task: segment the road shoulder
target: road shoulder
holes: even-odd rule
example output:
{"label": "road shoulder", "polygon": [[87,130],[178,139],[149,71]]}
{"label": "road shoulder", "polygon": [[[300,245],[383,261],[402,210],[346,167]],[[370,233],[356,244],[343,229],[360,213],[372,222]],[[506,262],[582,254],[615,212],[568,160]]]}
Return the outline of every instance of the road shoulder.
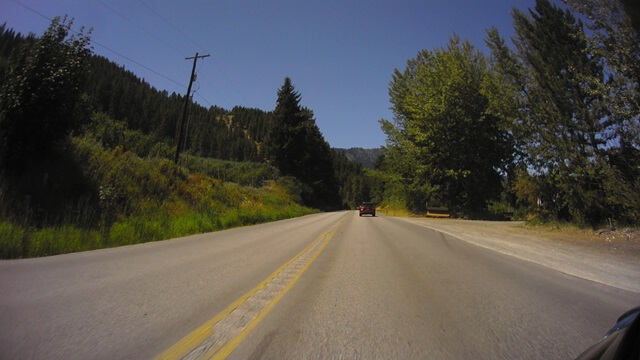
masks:
{"label": "road shoulder", "polygon": [[626,252],[616,251],[615,245],[573,240],[547,232],[542,232],[524,228],[521,223],[509,222],[474,221],[451,219],[436,219],[399,217],[404,221],[438,231],[472,244],[496,251],[503,254],[539,264],[567,274],[622,289],[640,293],[640,259],[636,251]]}

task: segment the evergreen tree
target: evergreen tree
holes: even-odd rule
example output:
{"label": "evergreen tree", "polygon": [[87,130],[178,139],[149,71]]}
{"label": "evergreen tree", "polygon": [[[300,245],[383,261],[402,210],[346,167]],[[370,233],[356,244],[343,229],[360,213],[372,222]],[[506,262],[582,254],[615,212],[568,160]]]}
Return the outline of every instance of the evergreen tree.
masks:
{"label": "evergreen tree", "polygon": [[[339,151],[333,150],[333,160],[336,176],[340,191],[340,195],[344,208],[353,208],[365,201],[370,201],[374,200],[371,195],[371,188],[373,185],[373,181],[368,175],[362,164],[350,161],[344,153]],[[378,199],[374,201],[379,201],[382,199]]]}
{"label": "evergreen tree", "polygon": [[304,121],[309,120],[300,105],[300,95],[295,90],[291,82],[291,79],[287,77],[283,85],[279,91],[276,106],[272,116],[265,146],[265,152],[266,158],[284,174],[302,178],[302,165],[299,157],[304,147],[302,132]]}
{"label": "evergreen tree", "polygon": [[336,208],[339,204],[338,191],[330,148],[324,139],[314,120],[312,111],[299,105],[301,97],[292,84],[291,79],[287,77],[278,92],[278,97],[276,107],[273,113],[264,145],[266,158],[285,175],[293,176],[302,182],[307,190],[301,194],[303,202],[308,205],[324,209]]}
{"label": "evergreen tree", "polygon": [[[182,115],[184,100],[182,95],[157,90],[131,72],[101,56],[91,55],[85,59],[89,72],[75,79],[81,82],[80,87],[87,95],[95,111],[105,114],[116,122],[123,122],[127,130],[138,131],[145,136],[145,142],[149,139],[164,143],[160,146],[171,147],[175,138],[178,120]],[[208,109],[195,103],[190,106],[187,151],[198,156],[226,159],[260,160],[259,148],[264,141],[269,113],[261,110],[236,107],[231,111],[214,106]],[[26,38],[0,25],[0,75],[6,90],[11,86],[8,76],[11,69],[23,69],[33,48],[33,44],[37,39],[32,35]],[[126,147],[131,150],[143,148],[147,145]]]}

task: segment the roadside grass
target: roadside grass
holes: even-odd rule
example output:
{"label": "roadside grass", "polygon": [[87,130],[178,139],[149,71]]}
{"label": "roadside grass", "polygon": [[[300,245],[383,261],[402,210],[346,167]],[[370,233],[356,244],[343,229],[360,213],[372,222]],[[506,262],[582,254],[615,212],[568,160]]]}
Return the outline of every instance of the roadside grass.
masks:
{"label": "roadside grass", "polygon": [[0,258],[13,258],[20,257],[23,253],[23,249],[28,242],[27,237],[27,231],[23,228],[7,221],[0,222]]}
{"label": "roadside grass", "polygon": [[586,224],[580,224],[571,222],[552,220],[547,220],[534,216],[530,216],[525,222],[523,226],[528,229],[545,231],[559,233],[566,233],[585,234],[592,233],[598,230]]}
{"label": "roadside grass", "polygon": [[384,205],[377,209],[377,211],[382,213],[388,216],[407,217],[414,215],[416,215],[409,212],[405,207],[386,205]]}
{"label": "roadside grass", "polygon": [[565,222],[533,219],[522,224],[522,228],[536,235],[554,239],[557,241],[582,244],[587,244],[593,247],[597,247],[600,251],[622,255],[637,259],[640,254],[640,226],[636,225],[616,226],[607,225],[596,228],[589,226]]}
{"label": "roadside grass", "polygon": [[[142,243],[273,221],[310,214],[317,211],[299,205],[293,201],[288,193],[274,181],[265,182],[266,186],[257,187],[245,186],[216,179],[202,172],[190,172],[186,168],[177,166],[167,159],[155,158],[142,158],[118,146],[111,150],[104,149],[101,143],[90,137],[70,139],[71,152],[84,177],[93,187],[97,198],[90,202],[79,202],[76,208],[65,208],[64,212],[55,217],[59,221],[52,223],[45,223],[16,216],[9,216],[7,197],[0,196],[4,203],[0,219],[0,258],[20,258],[44,256]],[[3,189],[2,194],[10,193]]]}
{"label": "roadside grass", "polygon": [[181,162],[192,173],[198,172],[203,173],[213,178],[248,186],[260,186],[266,181],[275,179],[278,173],[277,169],[270,165],[264,163],[250,162],[238,162],[209,158],[205,158],[186,154],[181,157]]}
{"label": "roadside grass", "polygon": [[315,211],[298,206],[293,206],[288,208],[276,209],[247,210],[229,209],[221,214],[205,214],[194,212],[182,214],[178,218],[145,215],[129,217],[113,223],[105,233],[98,230],[86,230],[69,225],[50,227],[40,229],[30,228],[14,224],[7,221],[0,223],[0,258],[21,258],[46,256],[111,247],[129,245],[221,230],[236,227],[274,221],[306,215]]}
{"label": "roadside grass", "polygon": [[191,211],[174,216],[166,214],[133,215],[114,222],[108,229],[102,231],[97,229],[87,230],[70,225],[47,227],[41,229],[25,227],[6,221],[0,223],[0,259],[47,256],[82,251],[136,244],[243,226],[275,221],[310,214],[316,211],[294,204],[280,208],[270,207],[261,207],[257,209],[240,209],[228,208],[219,213],[204,213]]}
{"label": "roadside grass", "polygon": [[591,226],[586,225],[560,221],[544,220],[533,217],[523,223],[524,228],[534,231],[581,236],[588,236],[604,230],[611,229],[607,226],[604,226],[599,229],[595,229]]}

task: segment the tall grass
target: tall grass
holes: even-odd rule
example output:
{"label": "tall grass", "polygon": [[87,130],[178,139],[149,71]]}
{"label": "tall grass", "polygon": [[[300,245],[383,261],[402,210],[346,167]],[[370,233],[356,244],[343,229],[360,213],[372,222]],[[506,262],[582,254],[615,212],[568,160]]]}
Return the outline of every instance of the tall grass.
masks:
{"label": "tall grass", "polygon": [[[90,137],[71,139],[71,151],[87,182],[94,185],[98,198],[95,202],[81,201],[55,224],[34,224],[6,213],[0,215],[0,258],[19,258],[43,256],[141,243],[301,216],[315,211],[296,204],[284,189],[271,182],[259,188],[223,181],[201,172],[192,172],[165,159],[144,159],[119,147],[106,151],[99,142]],[[266,172],[259,170],[256,174],[263,176]],[[242,166],[238,165],[235,171],[241,172]]]}
{"label": "tall grass", "polygon": [[266,180],[275,180],[278,176],[278,170],[274,167],[265,163],[249,162],[237,162],[210,158],[206,158],[184,154],[181,158],[181,162],[191,173],[200,172],[214,178],[229,182],[233,182],[242,185],[258,187],[263,185]]}
{"label": "tall grass", "polygon": [[386,206],[379,209],[378,208],[378,212],[380,212],[388,216],[390,216],[407,217],[411,215],[411,213],[404,207],[400,207]]}
{"label": "tall grass", "polygon": [[0,258],[17,258],[45,256],[149,242],[201,233],[216,231],[240,226],[256,224],[311,214],[313,210],[299,206],[290,206],[285,208],[253,210],[228,209],[221,214],[213,215],[194,212],[184,213],[176,217],[144,215],[136,215],[127,217],[113,223],[105,233],[98,230],[85,230],[69,225],[50,227],[40,229],[24,227],[7,221],[0,223]]}

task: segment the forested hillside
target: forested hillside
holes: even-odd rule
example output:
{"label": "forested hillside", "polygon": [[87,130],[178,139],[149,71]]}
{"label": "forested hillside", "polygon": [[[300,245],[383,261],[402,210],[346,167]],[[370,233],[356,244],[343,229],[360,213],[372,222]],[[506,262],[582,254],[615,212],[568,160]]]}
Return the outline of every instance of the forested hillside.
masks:
{"label": "forested hillside", "polygon": [[[120,146],[141,156],[158,156],[170,158],[175,152],[178,122],[181,118],[184,105],[184,95],[157,90],[131,72],[104,57],[90,54],[87,59],[87,75],[82,88],[88,99],[87,105],[94,114],[86,127],[105,147],[112,148]],[[268,130],[271,112],[239,106],[229,110],[214,106],[207,108],[191,102],[185,136],[186,142],[184,152],[190,156],[240,162],[263,162],[267,157],[263,146]],[[0,71],[6,72],[11,62],[10,53],[29,41],[34,41],[35,37],[31,35],[28,39],[2,25],[0,33]]]}
{"label": "forested hillside", "polygon": [[3,80],[0,92],[0,257],[39,256],[154,240],[301,215],[314,211],[309,208],[334,209],[355,206],[355,194],[351,190],[341,198],[343,184],[357,178],[360,168],[347,165],[336,167],[333,159],[342,160],[330,148],[317,127],[312,110],[302,107],[288,77],[280,95],[288,94],[293,101],[279,99],[274,113],[238,106],[228,110],[213,106],[207,109],[195,103],[190,104],[183,152],[178,164],[173,163],[178,123],[184,106],[184,96],[155,89],[132,73],[105,58],[91,54],[89,36],[81,33],[70,34],[71,20],[56,18],[44,35],[24,37],[3,26],[0,30],[0,74]]}
{"label": "forested hillside", "polygon": [[[95,107],[96,111],[104,113],[110,117],[124,122],[130,130],[138,130],[145,134],[152,134],[155,140],[171,144],[175,143],[177,124],[182,115],[184,104],[184,95],[159,91],[140,79],[134,74],[103,57],[94,55],[90,57],[89,65],[90,71],[85,88]],[[237,161],[259,161],[259,145],[262,141],[266,130],[268,113],[261,110],[236,107],[230,111],[214,106],[207,109],[196,103],[191,103],[189,110],[189,120],[186,137],[186,151],[197,156]]]}
{"label": "forested hillside", "polygon": [[358,163],[362,165],[367,168],[373,169],[376,163],[383,152],[382,148],[367,149],[356,147],[346,149],[336,148],[333,150],[344,154],[348,160]]}
{"label": "forested hillside", "polygon": [[[108,115],[112,119],[120,122],[130,130],[138,130],[143,134],[151,136],[151,140],[173,146],[176,137],[177,123],[182,115],[184,104],[184,94],[169,93],[157,90],[131,72],[104,57],[91,54],[88,58],[88,74],[83,85],[83,90],[88,96],[92,110]],[[267,130],[267,120],[270,112],[238,106],[229,111],[215,106],[207,108],[193,102],[189,109],[189,121],[186,138],[187,140],[186,151],[194,155],[236,161],[260,161],[259,149]],[[32,35],[28,38],[19,34],[3,25],[0,29],[0,75],[6,73],[11,61],[10,53],[36,38]],[[13,58],[18,58],[19,54],[14,54]]]}

